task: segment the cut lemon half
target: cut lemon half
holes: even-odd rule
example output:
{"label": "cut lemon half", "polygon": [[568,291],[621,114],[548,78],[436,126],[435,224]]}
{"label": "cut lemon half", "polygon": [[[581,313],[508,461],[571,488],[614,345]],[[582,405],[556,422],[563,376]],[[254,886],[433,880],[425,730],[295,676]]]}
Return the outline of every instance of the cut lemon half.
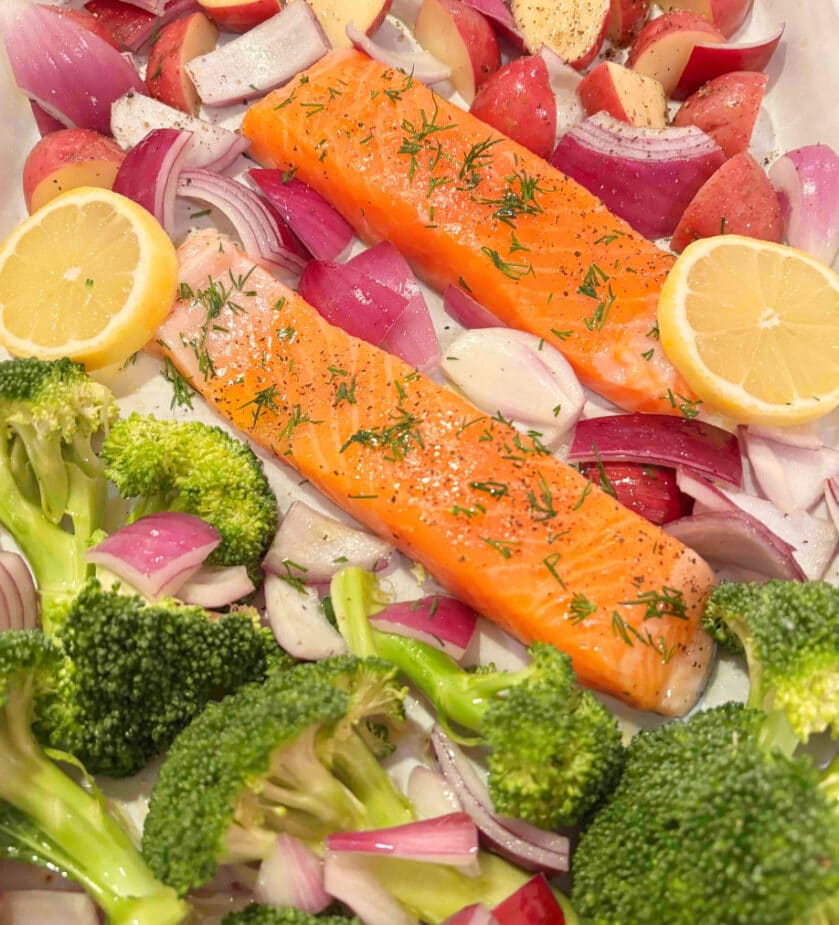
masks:
{"label": "cut lemon half", "polygon": [[178,265],[174,245],[153,216],[134,202],[105,188],[81,187],[62,194],[31,215],[0,246],[0,342],[14,355],[51,359],[67,356],[94,369],[121,363],[149,340],[169,312],[176,295]]}
{"label": "cut lemon half", "polygon": [[839,405],[839,275],[803,251],[742,236],[728,235],[702,239],[689,245],[675,263],[663,287],[658,310],[659,335],[666,354],[699,398],[740,422],[784,425],[816,419]]}

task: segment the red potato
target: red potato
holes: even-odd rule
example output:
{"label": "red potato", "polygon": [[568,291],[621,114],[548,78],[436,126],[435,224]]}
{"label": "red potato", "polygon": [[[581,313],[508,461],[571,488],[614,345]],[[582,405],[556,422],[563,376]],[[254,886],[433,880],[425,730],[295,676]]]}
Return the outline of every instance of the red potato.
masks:
{"label": "red potato", "polygon": [[512,0],[511,6],[514,18],[529,50],[535,53],[544,45],[554,51],[565,61],[577,69],[583,69],[595,58],[600,49],[605,36],[610,8],[610,0]]}
{"label": "red potato", "polygon": [[724,74],[708,82],[685,101],[672,120],[675,126],[693,125],[703,130],[716,141],[729,158],[748,149],[756,120],[762,103],[768,79],[766,74],[746,71]]}
{"label": "red potato", "polygon": [[679,11],[668,13],[648,23],[637,36],[630,50],[626,66],[640,74],[660,80],[665,89],[665,93],[670,96],[677,85],[695,45],[702,43],[724,43],[725,37],[709,22],[693,13]]}
{"label": "red potato", "polygon": [[110,30],[88,11],[81,9],[62,8],[45,4],[43,8],[59,16],[70,20],[91,32],[116,49],[120,50],[119,44]]}
{"label": "red potato", "polygon": [[588,115],[592,115],[600,111],[606,111],[616,119],[639,127],[664,128],[667,120],[667,101],[663,86],[659,81],[610,62],[602,62],[583,78],[576,91]]}
{"label": "red potato", "polygon": [[199,0],[200,5],[204,11],[216,24],[223,31],[242,33],[275,15],[283,6],[282,0]]}
{"label": "red potato", "polygon": [[737,234],[777,243],[783,241],[783,224],[780,207],[774,188],[760,165],[748,153],[740,153],[727,160],[700,189],[685,211],[671,239],[670,248],[679,253],[692,241],[721,234]]}
{"label": "red potato", "polygon": [[651,0],[611,0],[611,4],[607,24],[606,36],[615,45],[627,45],[641,28],[648,17]]}
{"label": "red potato", "polygon": [[550,84],[547,66],[543,58],[537,55],[513,60],[494,73],[479,90],[470,109],[472,114],[542,157],[547,158],[553,150],[556,134],[556,103]]}
{"label": "red potato", "polygon": [[671,95],[674,99],[683,100],[711,79],[733,71],[762,71],[768,64],[778,46],[783,34],[783,26],[776,34],[765,40],[740,44],[714,44],[698,43],[694,47]]}
{"label": "red potato", "polygon": [[473,102],[476,92],[500,66],[500,51],[494,31],[485,17],[459,0],[423,0],[414,26],[414,37],[425,49],[451,68],[451,83],[469,105]]}
{"label": "red potato", "polygon": [[371,36],[382,24],[391,6],[391,0],[307,0],[333,48],[348,48],[353,46],[346,34],[346,27],[351,21],[357,29]]}
{"label": "red potato", "polygon": [[130,50],[137,47],[137,37],[148,30],[150,21],[156,19],[153,14],[120,0],[90,0],[84,7],[103,27],[109,31],[121,49]]}
{"label": "red potato", "polygon": [[741,27],[751,12],[755,0],[657,0],[658,5],[666,11],[677,10],[690,11],[706,19],[714,25],[724,36],[729,37]]}
{"label": "red potato", "polygon": [[23,190],[27,208],[31,214],[64,191],[84,186],[92,186],[111,189],[117,173],[126,155],[113,140],[90,129],[82,128],[72,128],[53,132],[42,138],[31,151],[25,163],[23,174]]}
{"label": "red potato", "polygon": [[168,105],[194,116],[198,114],[201,103],[194,85],[188,74],[185,66],[190,60],[215,49],[218,38],[218,29],[202,12],[196,12],[170,23],[162,29],[156,42],[152,45],[149,55],[145,82],[150,96]]}

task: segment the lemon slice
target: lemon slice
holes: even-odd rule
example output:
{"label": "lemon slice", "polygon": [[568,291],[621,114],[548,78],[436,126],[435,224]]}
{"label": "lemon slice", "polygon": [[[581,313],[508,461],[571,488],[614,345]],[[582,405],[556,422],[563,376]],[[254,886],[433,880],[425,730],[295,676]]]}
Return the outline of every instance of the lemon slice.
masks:
{"label": "lemon slice", "polygon": [[178,266],[174,245],[151,214],[131,200],[103,188],[81,187],[62,194],[31,215],[0,246],[0,342],[14,355],[54,359],[65,355],[95,369],[123,362],[150,339],[169,311],[176,294]]}
{"label": "lemon slice", "polygon": [[816,419],[839,405],[839,275],[803,251],[750,238],[727,234],[690,243],[675,263],[663,287],[658,309],[660,336],[665,353],[699,398],[740,422],[785,425]]}

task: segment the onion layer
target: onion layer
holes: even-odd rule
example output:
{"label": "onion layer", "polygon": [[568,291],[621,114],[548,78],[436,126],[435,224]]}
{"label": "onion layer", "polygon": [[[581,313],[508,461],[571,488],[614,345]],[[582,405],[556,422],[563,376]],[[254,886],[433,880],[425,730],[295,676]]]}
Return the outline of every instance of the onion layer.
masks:
{"label": "onion layer", "polygon": [[477,625],[477,614],[473,609],[454,598],[436,594],[418,600],[393,603],[389,604],[370,618],[371,625],[384,632],[388,632],[422,641],[449,654],[455,660],[461,659],[473,636]]}
{"label": "onion layer", "polygon": [[96,906],[88,896],[82,893],[42,890],[23,890],[0,893],[0,920],[11,925],[98,925],[99,920]]}
{"label": "onion layer", "polygon": [[316,590],[291,583],[276,575],[268,574],[264,584],[266,614],[273,633],[280,646],[295,658],[314,661],[345,654],[347,649],[344,639],[325,617]]}
{"label": "onion layer", "polygon": [[581,473],[596,484],[626,507],[653,523],[663,524],[689,514],[691,504],[690,499],[679,490],[674,469],[638,463],[627,463],[598,462],[580,464]]}
{"label": "onion layer", "polygon": [[368,866],[364,857],[347,853],[327,851],[324,866],[325,887],[329,894],[346,905],[367,925],[418,925],[417,919],[409,914],[378,882]]}
{"label": "onion layer", "polygon": [[416,765],[409,774],[406,789],[406,793],[418,816],[423,819],[441,816],[464,811],[460,801],[446,780],[442,775],[423,765]]}
{"label": "onion layer", "polygon": [[449,284],[443,292],[443,307],[447,314],[456,322],[468,330],[506,326],[471,296],[453,284]]}
{"label": "onion layer", "polygon": [[25,560],[17,553],[9,551],[0,551],[0,631],[10,630],[35,629],[38,625],[38,597],[33,579]]}
{"label": "onion layer", "polygon": [[278,908],[288,907],[298,909],[315,916],[331,903],[331,898],[324,889],[322,864],[318,857],[301,841],[284,833],[278,836],[273,850],[260,866],[258,877],[253,896],[257,902]]}
{"label": "onion layer", "polygon": [[[448,79],[451,75],[451,68],[420,47],[415,47],[400,28],[387,17],[377,32],[371,37],[350,22],[346,27],[347,36],[356,48],[364,52],[371,58],[410,74],[416,80],[425,84],[432,84]],[[400,45],[408,47],[400,49]]]}
{"label": "onion layer", "polygon": [[248,574],[245,566],[214,567],[204,565],[178,590],[177,597],[185,603],[199,606],[209,610],[229,605],[253,593],[256,589]]}

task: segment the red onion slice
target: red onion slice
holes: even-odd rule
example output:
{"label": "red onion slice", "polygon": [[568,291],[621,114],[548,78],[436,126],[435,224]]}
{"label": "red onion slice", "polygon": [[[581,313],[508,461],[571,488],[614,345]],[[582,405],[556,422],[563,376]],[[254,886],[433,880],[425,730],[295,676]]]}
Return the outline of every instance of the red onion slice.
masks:
{"label": "red onion slice", "polygon": [[449,284],[443,292],[443,307],[447,314],[456,322],[468,330],[498,327],[507,327],[500,320],[490,313],[487,309],[471,296],[453,284]]}
{"label": "red onion slice", "polygon": [[694,126],[657,129],[635,127],[619,121],[601,111],[568,131],[562,138],[550,159],[553,165],[601,199],[610,210],[623,218],[640,233],[651,239],[665,237],[673,232],[684,211],[699,189],[726,160],[724,152],[707,134]]}
{"label": "red onion slice", "polygon": [[670,522],[662,528],[669,534],[715,565],[732,565],[768,579],[802,580],[806,577],[794,557],[792,548],[751,516],[739,510],[700,513]]}
{"label": "red onion slice", "polygon": [[204,565],[187,581],[178,589],[177,598],[185,603],[199,606],[209,610],[227,606],[253,593],[256,589],[245,566],[216,567]]}
{"label": "red onion slice", "polygon": [[[348,23],[345,30],[347,36],[356,48],[364,52],[372,59],[410,74],[417,81],[429,85],[448,79],[451,75],[451,68],[420,47],[412,46],[404,32],[392,22],[386,19],[372,38],[354,26],[352,22]],[[406,46],[404,50],[399,45]]]}
{"label": "red onion slice", "polygon": [[312,188],[295,178],[287,178],[283,171],[253,168],[249,171],[249,175],[281,217],[290,227],[312,256],[320,260],[341,260],[348,250],[354,238],[353,229],[328,201]]}
{"label": "red onion slice", "polygon": [[465,813],[459,812],[383,829],[337,833],[328,836],[326,842],[328,852],[342,852],[373,855],[466,868],[474,866],[478,856],[478,831],[472,819]]}
{"label": "red onion slice", "polygon": [[347,566],[355,566],[370,572],[393,554],[393,547],[383,540],[357,527],[349,525],[323,514],[301,501],[296,501],[291,504],[262,563],[267,570],[281,576],[288,575],[288,563],[294,561],[296,574],[307,583],[320,583],[329,581],[336,572]]}
{"label": "red onion slice", "polygon": [[61,874],[47,868],[39,867],[19,861],[0,858],[0,895],[7,891],[31,891],[70,892],[80,893],[84,891],[80,885]]}
{"label": "red onion slice", "polygon": [[360,252],[347,263],[378,283],[399,294],[407,301],[406,309],[387,333],[380,346],[426,372],[437,367],[440,359],[439,346],[428,306],[417,279],[408,263],[395,246],[388,242],[381,242]]}
{"label": "red onion slice", "polygon": [[317,61],[330,50],[330,44],[309,4],[302,0],[293,0],[278,13],[227,44],[191,60],[185,67],[204,105],[218,106],[252,99],[284,84],[300,72]]}
{"label": "red onion slice", "polygon": [[565,916],[562,909],[544,877],[536,876],[492,910],[498,925],[565,925]]}
{"label": "red onion slice", "polygon": [[54,15],[37,4],[5,0],[8,5],[2,16],[2,33],[16,83],[27,95],[64,126],[90,128],[107,135],[109,131],[111,102],[130,90],[144,92],[143,83],[132,63],[124,58],[115,48],[89,30],[70,19]]}
{"label": "red onion slice", "polygon": [[498,925],[497,921],[488,908],[480,904],[476,904],[464,908],[454,915],[446,919],[443,925]]}
{"label": "red onion slice", "polygon": [[301,273],[305,262],[284,245],[277,220],[256,193],[233,180],[202,169],[182,170],[176,193],[184,198],[200,200],[218,209],[232,223],[244,251],[251,257],[265,262],[271,270],[284,275]]}
{"label": "red onion slice", "polygon": [[571,366],[558,350],[537,336],[508,328],[486,328],[464,332],[448,346],[442,362],[443,371],[477,406],[490,413],[499,412],[525,431],[535,433],[546,448],[555,449],[581,414],[585,398],[582,388]]}
{"label": "red onion slice", "polygon": [[194,117],[151,98],[138,93],[131,92],[116,100],[111,107],[111,132],[118,144],[125,149],[134,148],[152,129],[172,129],[190,132],[194,138],[186,154],[184,166],[200,168],[218,172],[226,169],[249,147],[249,141],[240,134]]}
{"label": "red onion slice", "polygon": [[526,870],[562,873],[569,871],[570,844],[566,837],[518,822],[519,831],[529,835],[514,834],[494,812],[487,790],[463,752],[452,742],[439,726],[435,726],[431,738],[431,745],[444,776],[461,802],[465,811],[473,820],[484,837],[495,851]]}
{"label": "red onion slice", "polygon": [[827,480],[824,487],[826,507],[838,532],[839,530],[839,478],[832,478]]}
{"label": "red onion slice", "polygon": [[839,252],[839,155],[827,145],[817,144],[799,148],[789,152],[774,163],[769,170],[769,178],[777,193],[785,228],[787,244],[808,252],[828,265],[832,264]]}
{"label": "red onion slice", "polygon": [[675,470],[639,463],[596,462],[579,464],[581,473],[614,497],[623,505],[653,523],[663,524],[690,514],[691,499],[678,488]]}
{"label": "red onion slice", "polygon": [[328,621],[323,613],[317,593],[314,589],[300,586],[275,575],[268,574],[264,584],[266,615],[274,635],[281,647],[295,658],[313,661],[345,654],[347,650],[346,643],[341,635]]}
{"label": "red onion slice", "polygon": [[0,921],[9,925],[98,925],[99,919],[97,909],[91,898],[82,893],[44,890],[22,890],[0,893]]}
{"label": "red onion slice", "polygon": [[39,104],[32,100],[30,100],[31,109],[39,132],[42,137],[67,127],[59,120],[55,118],[43,109]]}
{"label": "red onion slice", "polygon": [[342,852],[326,852],[324,867],[324,877],[326,890],[331,896],[347,905],[366,925],[418,925],[417,919],[409,914],[380,884],[367,865],[364,857]]}
{"label": "red onion slice", "polygon": [[649,463],[677,468],[687,468],[739,488],[742,481],[742,462],[737,436],[708,423],[665,415],[631,413],[578,421],[568,458],[569,462],[596,461]]}
{"label": "red onion slice", "polygon": [[419,640],[445,652],[457,661],[461,659],[473,636],[477,625],[477,614],[473,609],[454,598],[436,594],[414,601],[391,603],[370,618],[371,625],[382,631]]}
{"label": "red onion slice", "polygon": [[324,889],[322,862],[303,842],[286,834],[280,834],[271,853],[261,864],[253,896],[257,902],[277,908],[295,908],[314,915],[326,909],[332,900]]}
{"label": "red onion slice", "polygon": [[577,88],[582,79],[582,75],[568,64],[555,52],[546,46],[542,46],[538,53],[547,66],[549,82],[555,99],[556,109],[556,138],[557,142],[571,128],[580,124],[586,115],[577,93]]}
{"label": "red onion slice", "polygon": [[115,178],[113,190],[136,202],[150,212],[171,236],[175,230],[175,205],[178,182],[192,139],[191,133],[172,129],[155,129],[127,154]]}
{"label": "red onion slice", "polygon": [[0,551],[0,631],[7,629],[35,629],[38,625],[38,597],[32,575],[23,557],[17,553],[9,551]]}
{"label": "red onion slice", "polygon": [[86,552],[87,561],[105,567],[126,581],[143,595],[153,598],[173,594],[198,570],[207,557],[222,542],[219,533],[207,522],[193,515],[179,512],[165,512],[146,516],[126,525]]}
{"label": "red onion slice", "polygon": [[463,807],[451,787],[442,775],[423,765],[416,765],[409,774],[406,787],[406,794],[418,816],[425,819],[448,815],[452,813],[463,812]]}

